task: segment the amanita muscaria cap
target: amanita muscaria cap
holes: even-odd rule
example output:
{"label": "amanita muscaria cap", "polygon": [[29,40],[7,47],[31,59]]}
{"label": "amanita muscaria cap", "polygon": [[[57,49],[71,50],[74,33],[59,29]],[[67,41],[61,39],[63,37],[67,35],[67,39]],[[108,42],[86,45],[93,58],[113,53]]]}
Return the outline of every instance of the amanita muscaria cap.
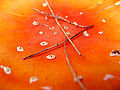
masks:
{"label": "amanita muscaria cap", "polygon": [[[63,41],[64,41],[64,34],[58,25],[57,25],[54,17],[47,16],[36,11],[32,8],[40,9],[38,10],[51,14],[49,9],[44,0],[1,0],[0,3],[0,66],[1,64],[0,71],[0,90],[51,90],[49,89],[58,90],[82,90],[82,89],[77,82],[75,82],[71,71],[68,65],[64,51],[64,45],[40,54],[28,59],[23,60],[23,58],[46,48],[54,45]],[[72,22],[75,22],[81,25],[85,26],[94,25],[94,27],[87,30],[87,36],[81,33],[81,34],[72,40],[72,41],[81,53],[80,57],[69,41],[66,45],[67,54],[71,64],[76,74],[76,75],[84,77],[81,81],[88,90],[119,90],[120,88],[120,52],[119,54],[120,46],[120,2],[117,0],[48,0],[49,3],[55,14],[55,15],[63,17]],[[80,31],[84,29],[84,28],[77,27],[68,23],[63,20],[57,19],[66,32],[70,33],[69,37],[73,36]]]}

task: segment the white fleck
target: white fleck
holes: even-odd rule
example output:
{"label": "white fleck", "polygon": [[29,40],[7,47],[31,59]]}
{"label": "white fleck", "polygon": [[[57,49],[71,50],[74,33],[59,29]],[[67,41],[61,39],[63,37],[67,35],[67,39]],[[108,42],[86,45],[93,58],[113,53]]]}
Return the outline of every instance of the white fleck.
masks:
{"label": "white fleck", "polygon": [[59,32],[54,32],[54,35],[57,35],[58,33]]}
{"label": "white fleck", "polygon": [[5,66],[1,65],[0,64],[0,68],[3,68]]}
{"label": "white fleck", "polygon": [[110,56],[120,56],[120,52],[118,51],[112,50],[112,52],[110,52]]}
{"label": "white fleck", "polygon": [[82,13],[84,12],[80,12],[80,15],[84,14]]}
{"label": "white fleck", "polygon": [[106,20],[104,19],[102,19],[102,22],[106,23]]}
{"label": "white fleck", "polygon": [[56,56],[54,55],[49,55],[47,56],[46,57],[46,58],[51,60],[56,58]]}
{"label": "white fleck", "polygon": [[39,34],[43,34],[43,31],[40,31]]}
{"label": "white fleck", "polygon": [[75,80],[73,81],[77,82],[77,78],[79,79],[80,80],[84,79],[83,78],[83,76],[76,76],[78,77],[73,79]]}
{"label": "white fleck", "polygon": [[45,7],[49,4],[46,3],[41,4],[44,6],[42,7]]}
{"label": "white fleck", "polygon": [[39,22],[35,21],[34,20],[32,24],[36,26],[39,25]]}
{"label": "white fleck", "polygon": [[48,29],[52,29],[51,30],[55,28],[56,27],[51,27]]}
{"label": "white fleck", "polygon": [[48,86],[43,86],[45,87],[41,87],[41,89],[46,90],[52,90],[52,87]]}
{"label": "white fleck", "polygon": [[68,27],[66,26],[64,26],[64,29],[68,29]]}
{"label": "white fleck", "polygon": [[34,76],[32,76],[31,78],[30,76],[30,80],[29,83],[32,84],[34,82],[38,81],[38,77]]}
{"label": "white fleck", "polygon": [[6,67],[2,65],[0,65],[0,68],[2,68],[6,74],[11,74],[11,69],[8,67]]}
{"label": "white fleck", "polygon": [[21,52],[24,51],[23,47],[19,46],[17,47],[17,51]]}
{"label": "white fleck", "polygon": [[84,30],[83,35],[88,37],[89,35],[86,30],[85,32]]}
{"label": "white fleck", "polygon": [[79,25],[75,22],[73,22],[74,25]]}
{"label": "white fleck", "polygon": [[48,20],[48,18],[49,17],[45,16],[45,20]]}
{"label": "white fleck", "polygon": [[117,62],[120,64],[120,61]]}
{"label": "white fleck", "polygon": [[106,74],[104,78],[102,79],[105,80],[105,81],[109,79],[113,79],[114,77],[114,76],[110,74]]}
{"label": "white fleck", "polygon": [[68,16],[65,16],[65,18],[68,18]]}
{"label": "white fleck", "polygon": [[49,44],[48,43],[44,41],[40,43],[41,46],[45,46]]}
{"label": "white fleck", "polygon": [[120,5],[120,1],[119,1],[114,4],[115,5]]}
{"label": "white fleck", "polygon": [[66,32],[66,33],[69,37],[70,33],[70,32]]}
{"label": "white fleck", "polygon": [[102,34],[105,32],[101,31],[97,33]]}

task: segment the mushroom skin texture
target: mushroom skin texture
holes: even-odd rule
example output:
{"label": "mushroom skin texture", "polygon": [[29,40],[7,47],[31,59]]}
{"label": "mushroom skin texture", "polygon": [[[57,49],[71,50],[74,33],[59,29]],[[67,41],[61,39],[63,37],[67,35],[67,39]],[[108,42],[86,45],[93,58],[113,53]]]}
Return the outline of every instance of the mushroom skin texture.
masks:
{"label": "mushroom skin texture", "polygon": [[[0,70],[0,90],[11,90],[9,89],[16,90],[41,90],[45,87],[49,86],[54,90],[82,90],[80,86],[75,82],[73,76],[69,67],[66,60],[64,52],[64,46],[61,46],[55,49],[35,56],[35,57],[25,60],[23,58],[31,54],[35,53],[48,47],[64,41],[64,35],[63,33],[56,23],[54,18],[48,16],[48,20],[45,20],[45,15],[37,13],[33,8],[36,8],[47,13],[51,13],[48,7],[43,7],[44,0],[1,0],[0,3],[0,60],[0,64],[11,68],[11,74],[6,74],[1,67]],[[113,50],[120,50],[120,18],[120,6],[114,6],[106,10],[103,10],[107,7],[115,4],[119,0],[59,0],[48,0],[49,3],[56,15],[62,16],[63,17],[68,16],[68,20],[79,23],[81,25],[94,25],[94,28],[88,30],[89,35],[90,36],[86,37],[81,34],[74,39],[72,41],[81,52],[82,56],[78,55],[70,43],[66,44],[67,52],[69,59],[74,70],[77,75],[82,75],[84,80],[80,80],[88,90],[120,90],[120,80],[115,78],[107,80],[108,81],[102,80],[106,74],[111,74],[120,79],[120,63],[118,63],[120,58],[119,56],[111,57],[109,53]],[[75,26],[67,23],[61,20],[58,20],[63,27],[67,25],[69,29],[65,30],[70,32],[71,37],[84,28],[78,28]],[[32,23],[37,20],[41,24],[45,24],[56,27],[52,30],[41,25],[34,26]],[[37,76],[39,80],[35,82],[30,85],[29,81],[31,76]],[[46,55],[56,55],[56,58],[51,60],[46,59]],[[45,41],[49,44],[44,47],[40,46],[40,42]],[[20,52],[16,50],[18,46],[23,47],[24,51]],[[45,32],[40,36],[39,31]],[[101,31],[105,32],[101,35],[99,34],[100,30]],[[104,18],[107,22],[101,22]],[[59,33],[56,35],[52,34],[55,32]],[[81,16],[80,13],[82,10],[83,14]]]}

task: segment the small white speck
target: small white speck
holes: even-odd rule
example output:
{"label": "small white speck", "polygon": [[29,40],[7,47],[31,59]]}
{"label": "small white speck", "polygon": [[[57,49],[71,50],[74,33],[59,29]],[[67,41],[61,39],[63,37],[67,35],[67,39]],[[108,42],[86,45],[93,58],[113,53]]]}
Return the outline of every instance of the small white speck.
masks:
{"label": "small white speck", "polygon": [[9,67],[5,67],[4,65],[3,69],[6,74],[11,74],[11,69]]}
{"label": "small white speck", "polygon": [[46,58],[51,60],[56,58],[56,56],[54,55],[49,55],[47,56],[46,57]]}
{"label": "small white speck", "polygon": [[104,19],[101,20],[103,21],[101,22],[106,23],[106,20]]}
{"label": "small white speck", "polygon": [[89,35],[86,30],[85,32],[84,30],[83,35],[87,37],[89,36]]}
{"label": "small white speck", "polygon": [[17,47],[17,51],[21,52],[24,51],[23,47],[19,46]]}
{"label": "small white speck", "polygon": [[46,3],[41,4],[44,6],[42,7],[45,7],[49,4]]}
{"label": "small white speck", "polygon": [[64,26],[64,29],[68,29],[68,27],[66,26]]}
{"label": "small white speck", "polygon": [[112,50],[112,52],[110,52],[110,56],[120,56],[119,52],[117,51]]}
{"label": "small white speck", "polygon": [[80,12],[80,15],[84,14],[82,13],[84,12]]}
{"label": "small white speck", "polygon": [[57,35],[58,33],[59,32],[54,32],[54,35]]}
{"label": "small white speck", "polygon": [[48,18],[49,17],[45,16],[45,20],[48,20]]}
{"label": "small white speck", "polygon": [[35,21],[34,20],[32,24],[36,26],[39,25],[39,22]]}
{"label": "small white speck", "polygon": [[52,90],[52,87],[48,86],[43,86],[45,87],[41,87],[41,89],[46,90]]}
{"label": "small white speck", "polygon": [[120,64],[120,61],[117,62]]}
{"label": "small white speck", "polygon": [[120,5],[120,1],[119,1],[114,4],[116,5]]}
{"label": "small white speck", "polygon": [[5,66],[1,65],[0,64],[0,68],[3,68]]}
{"label": "small white speck", "polygon": [[48,29],[52,29],[51,30],[55,28],[56,27],[51,27]]}
{"label": "small white speck", "polygon": [[30,80],[29,83],[32,84],[34,82],[38,81],[38,77],[34,76],[32,76],[31,78],[30,76]]}
{"label": "small white speck", "polygon": [[[83,76],[77,76],[79,80],[82,80],[83,78]],[[74,81],[77,82],[77,78],[74,78]]]}
{"label": "small white speck", "polygon": [[75,22],[73,22],[74,25],[79,25]]}
{"label": "small white speck", "polygon": [[102,79],[105,80],[105,81],[109,79],[113,79],[114,77],[114,76],[110,74],[106,74],[104,78]]}
{"label": "small white speck", "polygon": [[40,43],[41,46],[45,46],[49,44],[48,43],[44,41]]}
{"label": "small white speck", "polygon": [[97,33],[102,34],[105,32],[101,31]]}
{"label": "small white speck", "polygon": [[66,33],[69,37],[70,33],[70,32],[66,32]]}
{"label": "small white speck", "polygon": [[65,16],[65,18],[68,18],[68,16]]}
{"label": "small white speck", "polygon": [[38,33],[42,35],[43,33],[43,31],[41,31]]}

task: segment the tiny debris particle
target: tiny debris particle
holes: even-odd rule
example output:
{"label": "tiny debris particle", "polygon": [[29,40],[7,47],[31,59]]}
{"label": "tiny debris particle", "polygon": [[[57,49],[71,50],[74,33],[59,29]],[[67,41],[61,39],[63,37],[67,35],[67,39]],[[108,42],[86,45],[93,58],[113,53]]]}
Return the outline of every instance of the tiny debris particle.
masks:
{"label": "tiny debris particle", "polygon": [[49,44],[48,43],[44,41],[40,43],[41,46],[45,46]]}
{"label": "tiny debris particle", "polygon": [[2,65],[0,65],[0,68],[2,68],[6,74],[11,74],[11,69],[8,67],[6,67]]}
{"label": "tiny debris particle", "polygon": [[42,7],[45,7],[49,4],[46,3],[41,4],[44,6]]}
{"label": "tiny debris particle", "polygon": [[66,32],[66,33],[69,37],[70,33],[70,32]]}
{"label": "tiny debris particle", "polygon": [[80,15],[84,14],[82,13],[84,12],[80,12]]}
{"label": "tiny debris particle", "polygon": [[36,26],[39,25],[39,22],[35,21],[34,20],[32,24]]}
{"label": "tiny debris particle", "polygon": [[19,46],[17,47],[17,51],[21,52],[24,51],[23,47]]}
{"label": "tiny debris particle", "polygon": [[56,57],[55,55],[54,55],[49,55],[45,57],[50,60],[57,58]]}
{"label": "tiny debris particle", "polygon": [[57,35],[58,33],[59,32],[54,32],[54,35]]}
{"label": "tiny debris particle", "polygon": [[85,32],[84,30],[83,35],[87,37],[89,36],[89,35],[86,30]]}
{"label": "tiny debris particle", "polygon": [[[77,76],[79,80],[82,80],[83,78],[83,76]],[[77,82],[77,78],[74,78],[74,81]]]}
{"label": "tiny debris particle", "polygon": [[49,17],[45,16],[45,20],[48,20],[48,18]]}
{"label": "tiny debris particle", "polygon": [[102,34],[105,32],[101,31],[97,33]]}
{"label": "tiny debris particle", "polygon": [[43,31],[41,31],[38,33],[42,35],[43,33]]}
{"label": "tiny debris particle", "polygon": [[64,26],[64,29],[68,29],[68,27],[66,26]]}
{"label": "tiny debris particle", "polygon": [[109,79],[113,79],[114,77],[114,76],[110,74],[106,74],[104,78],[102,79],[106,81]]}
{"label": "tiny debris particle", "polygon": [[115,5],[120,5],[120,1],[119,1],[114,4]]}
{"label": "tiny debris particle", "polygon": [[106,23],[106,20],[104,19],[101,20],[103,21],[101,22]]}
{"label": "tiny debris particle", "polygon": [[29,83],[32,84],[34,82],[38,81],[38,77],[34,76],[32,76],[31,78],[30,76],[30,80]]}
{"label": "tiny debris particle", "polygon": [[46,90],[52,90],[52,87],[48,86],[43,86],[45,87],[41,87],[41,89]]}
{"label": "tiny debris particle", "polygon": [[75,22],[73,22],[74,25],[79,25]]}
{"label": "tiny debris particle", "polygon": [[65,18],[68,18],[68,16],[65,16]]}
{"label": "tiny debris particle", "polygon": [[120,56],[120,52],[117,50],[112,50],[112,52],[110,52],[110,56]]}
{"label": "tiny debris particle", "polygon": [[55,28],[56,27],[51,27],[48,29],[52,29],[51,30]]}

